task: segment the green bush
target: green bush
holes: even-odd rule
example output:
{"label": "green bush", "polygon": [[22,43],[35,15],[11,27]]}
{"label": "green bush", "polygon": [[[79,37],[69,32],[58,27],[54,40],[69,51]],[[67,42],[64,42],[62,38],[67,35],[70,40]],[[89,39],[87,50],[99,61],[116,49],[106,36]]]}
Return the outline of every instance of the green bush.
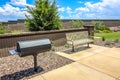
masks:
{"label": "green bush", "polygon": [[103,35],[102,40],[103,41],[105,41],[105,37]]}
{"label": "green bush", "polygon": [[28,12],[29,14],[30,12],[31,16],[27,15],[24,16],[26,16],[26,20],[25,23],[30,31],[36,31],[51,30],[56,30],[61,28],[62,27],[61,24],[61,20],[59,19],[59,15],[57,11],[56,1],[55,0],[52,2],[49,1],[51,0],[35,0],[35,4],[34,7],[27,6]]}
{"label": "green bush", "polygon": [[22,30],[14,30],[10,32],[12,32],[12,34],[19,34],[23,32]]}
{"label": "green bush", "polygon": [[94,32],[96,33],[100,33],[98,32],[100,31],[95,29]]}
{"label": "green bush", "polygon": [[5,30],[0,30],[0,34],[4,34],[8,32]]}
{"label": "green bush", "polygon": [[4,34],[7,33],[7,27],[1,23],[0,24],[0,34]]}
{"label": "green bush", "polygon": [[113,31],[109,30],[104,30],[101,32],[106,33],[111,33]]}
{"label": "green bush", "polygon": [[[92,21],[92,23],[95,27],[94,28],[94,32],[96,33],[101,32],[111,32],[109,28],[104,25],[102,21]],[[104,31],[104,30],[105,30],[106,31]]]}
{"label": "green bush", "polygon": [[83,28],[83,21],[79,20],[72,20],[72,28]]}

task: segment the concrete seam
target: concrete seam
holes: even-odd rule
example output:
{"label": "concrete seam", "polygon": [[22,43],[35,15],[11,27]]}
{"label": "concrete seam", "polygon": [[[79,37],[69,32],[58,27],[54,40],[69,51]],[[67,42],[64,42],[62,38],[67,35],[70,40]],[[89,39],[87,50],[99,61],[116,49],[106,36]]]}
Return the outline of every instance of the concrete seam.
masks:
{"label": "concrete seam", "polygon": [[79,62],[76,63],[78,63],[89,68],[97,71],[104,74],[109,76],[115,79],[119,80],[119,79],[111,75],[101,71],[93,68],[87,65],[83,64]]}

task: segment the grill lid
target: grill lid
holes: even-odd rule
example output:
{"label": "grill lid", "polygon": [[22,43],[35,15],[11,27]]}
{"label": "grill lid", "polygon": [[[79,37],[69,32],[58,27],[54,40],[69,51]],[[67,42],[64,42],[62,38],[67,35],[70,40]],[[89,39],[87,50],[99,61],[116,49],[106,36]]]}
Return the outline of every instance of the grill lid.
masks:
{"label": "grill lid", "polygon": [[18,41],[17,44],[16,49],[12,50],[9,50],[9,53],[13,55],[16,54],[25,54],[29,53],[29,56],[31,52],[32,53],[43,51],[45,50],[48,51],[46,50],[51,48],[51,41],[49,39],[45,38],[42,39],[30,40],[22,41]]}

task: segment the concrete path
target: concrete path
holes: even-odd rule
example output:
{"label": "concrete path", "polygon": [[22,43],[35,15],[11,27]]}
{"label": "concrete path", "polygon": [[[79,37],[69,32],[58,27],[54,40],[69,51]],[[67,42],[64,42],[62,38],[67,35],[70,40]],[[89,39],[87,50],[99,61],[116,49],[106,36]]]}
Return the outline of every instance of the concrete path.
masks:
{"label": "concrete path", "polygon": [[76,62],[75,62],[71,64],[70,64],[55,70],[49,72],[42,75],[40,76],[42,76],[47,80],[116,80],[114,78],[107,75],[103,73],[97,71],[93,69],[80,64]]}
{"label": "concrete path", "polygon": [[63,56],[70,59],[74,60],[75,62],[72,63],[64,66],[57,69],[55,69],[46,73],[35,77],[30,79],[31,80],[120,80],[120,48],[110,48],[104,47],[93,45],[90,46],[92,47],[86,50],[81,51],[70,54],[69,54],[62,52],[57,52],[56,54]]}
{"label": "concrete path", "polygon": [[97,55],[93,55],[93,56],[78,60],[79,63],[86,65],[101,72],[105,73],[116,78],[119,78],[120,76],[120,51],[117,51],[117,49],[112,49],[105,51]]}
{"label": "concrete path", "polygon": [[84,58],[92,56],[97,54],[104,53],[102,52],[110,50],[110,48],[98,46],[94,45],[89,45],[92,47],[85,50],[80,51],[72,53],[73,54],[69,54],[62,52],[56,52],[57,54],[65,57],[76,61],[81,59]]}

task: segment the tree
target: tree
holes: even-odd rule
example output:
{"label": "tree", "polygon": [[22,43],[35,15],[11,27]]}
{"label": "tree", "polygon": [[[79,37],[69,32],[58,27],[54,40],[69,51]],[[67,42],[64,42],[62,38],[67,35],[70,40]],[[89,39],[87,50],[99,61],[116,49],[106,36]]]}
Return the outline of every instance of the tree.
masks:
{"label": "tree", "polygon": [[58,11],[57,13],[56,1],[54,0],[53,3],[49,3],[51,2],[48,0],[36,0],[35,3],[35,7],[31,7],[27,6],[28,12],[28,14],[29,12],[31,16],[26,15],[26,19],[27,18],[25,22],[25,23],[30,31],[34,31],[49,30],[53,30],[60,29],[61,27],[61,22],[59,18]]}

